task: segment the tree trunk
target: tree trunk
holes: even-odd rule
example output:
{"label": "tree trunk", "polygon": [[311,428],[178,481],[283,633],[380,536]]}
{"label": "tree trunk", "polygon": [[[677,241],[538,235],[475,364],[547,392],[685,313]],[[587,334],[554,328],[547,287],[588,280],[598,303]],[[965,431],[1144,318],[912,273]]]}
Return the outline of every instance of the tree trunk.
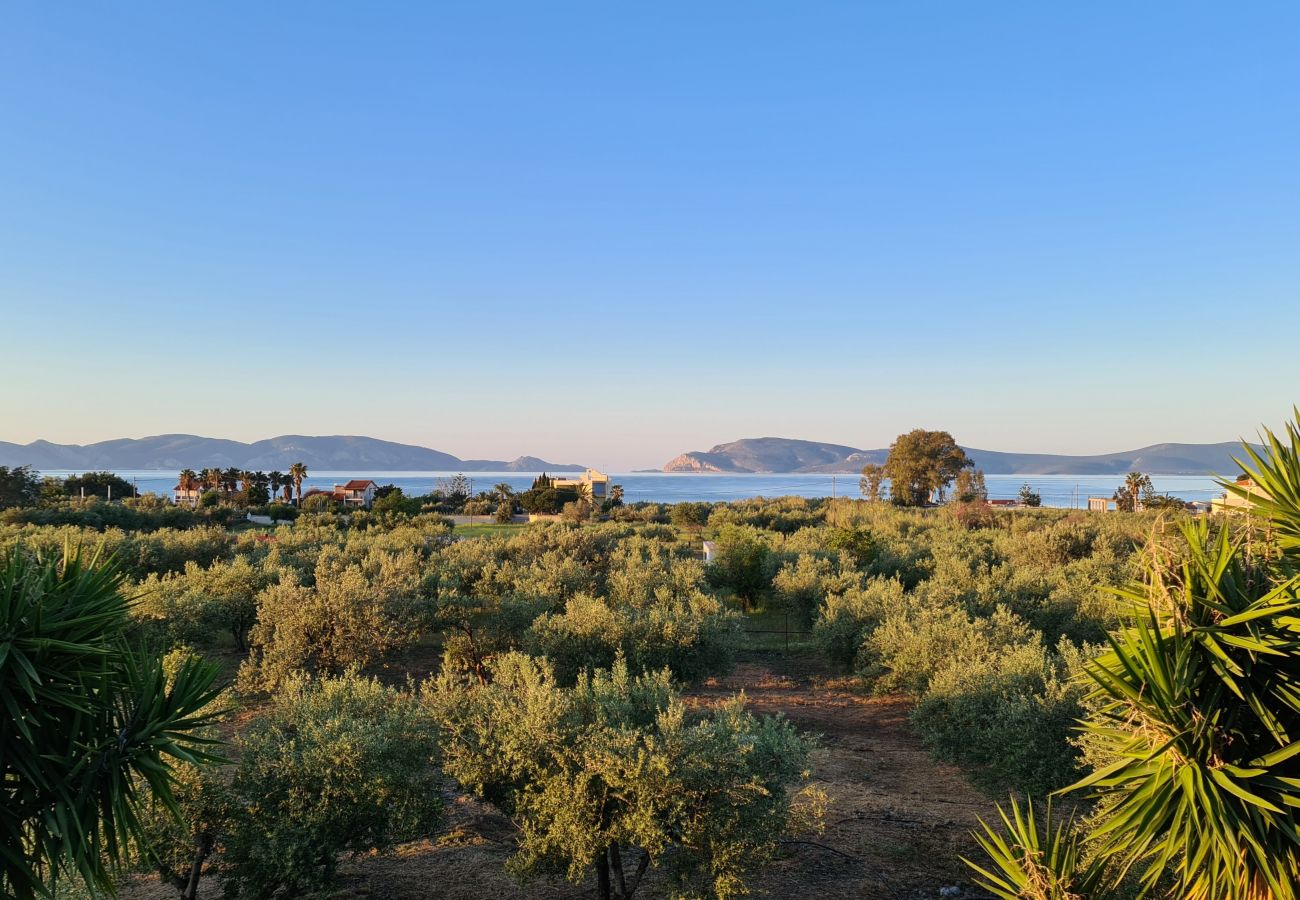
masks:
{"label": "tree trunk", "polygon": [[601,850],[596,861],[598,896],[599,900],[612,900],[608,853]]}
{"label": "tree trunk", "polygon": [[648,851],[642,850],[642,856],[639,862],[630,886],[627,890],[625,900],[630,900],[637,889],[648,868],[651,857]]}
{"label": "tree trunk", "polygon": [[200,838],[196,849],[196,853],[192,863],[187,884],[181,894],[181,900],[195,900],[202,872],[203,865],[212,848],[213,842],[209,837],[205,836]]}
{"label": "tree trunk", "polygon": [[608,853],[614,878],[614,882],[618,896],[624,900],[629,896],[623,870],[620,845],[616,842],[612,842],[609,848]]}

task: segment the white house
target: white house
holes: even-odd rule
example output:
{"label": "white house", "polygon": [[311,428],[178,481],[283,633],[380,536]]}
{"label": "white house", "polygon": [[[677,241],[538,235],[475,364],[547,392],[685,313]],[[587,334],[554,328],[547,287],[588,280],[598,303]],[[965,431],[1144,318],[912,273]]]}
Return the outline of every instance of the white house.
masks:
{"label": "white house", "polygon": [[375,492],[378,486],[373,480],[353,479],[342,485],[335,484],[333,488],[333,498],[347,506],[358,506],[368,509],[372,506],[375,496]]}

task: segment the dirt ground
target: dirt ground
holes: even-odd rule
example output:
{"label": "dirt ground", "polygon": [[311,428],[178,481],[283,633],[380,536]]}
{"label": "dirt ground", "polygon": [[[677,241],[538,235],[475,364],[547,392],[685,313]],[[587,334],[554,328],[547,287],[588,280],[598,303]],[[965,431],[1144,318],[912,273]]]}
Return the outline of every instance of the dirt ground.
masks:
{"label": "dirt ground", "polygon": [[[824,833],[784,845],[782,854],[751,883],[756,896],[783,898],[973,898],[986,896],[971,887],[959,857],[975,851],[969,835],[977,815],[990,815],[994,802],[969,784],[957,768],[933,761],[909,727],[907,702],[898,697],[865,697],[810,658],[753,654],[726,678],[713,680],[690,694],[694,702],[709,703],[743,690],[751,709],[759,713],[783,713],[800,729],[820,735],[821,746],[813,758],[814,777],[831,798]],[[513,825],[489,807],[462,797],[448,797],[449,830],[435,839],[404,845],[394,855],[347,860],[341,867],[339,898],[494,900],[572,900],[594,896],[594,881],[585,885],[540,881],[519,884],[504,872],[503,863],[512,851]],[[136,880],[122,892],[130,900],[161,900],[175,895],[154,881]],[[666,885],[649,873],[636,895],[647,899],[665,896]],[[204,900],[221,897],[217,879],[205,879]]]}

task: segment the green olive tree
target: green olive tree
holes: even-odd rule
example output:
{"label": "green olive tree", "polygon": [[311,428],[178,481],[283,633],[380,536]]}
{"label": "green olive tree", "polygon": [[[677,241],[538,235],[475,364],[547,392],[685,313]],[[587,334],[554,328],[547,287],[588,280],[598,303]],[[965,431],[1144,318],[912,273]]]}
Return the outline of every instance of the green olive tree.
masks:
{"label": "green olive tree", "polygon": [[445,674],[427,694],[441,725],[445,772],[513,817],[522,830],[519,848],[508,864],[519,875],[560,871],[577,884],[595,870],[599,898],[632,898],[649,868],[665,865],[673,881],[697,894],[725,898],[742,894],[755,866],[769,857],[790,828],[818,817],[823,797],[813,789],[791,790],[807,779],[808,745],[783,718],[754,718],[737,698],[708,713],[687,712],[666,671],[633,677],[621,657],[610,670],[580,675],[574,688],[560,687],[548,662],[516,653],[495,660],[488,684]]}

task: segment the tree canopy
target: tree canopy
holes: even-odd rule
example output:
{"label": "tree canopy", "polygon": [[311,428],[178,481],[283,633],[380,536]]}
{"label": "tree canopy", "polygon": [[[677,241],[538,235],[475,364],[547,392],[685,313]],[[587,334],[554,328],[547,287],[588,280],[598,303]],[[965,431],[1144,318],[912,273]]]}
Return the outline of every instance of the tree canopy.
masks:
{"label": "tree canopy", "polygon": [[0,465],[0,509],[35,506],[41,498],[42,484],[40,476],[30,466],[20,466],[12,468]]}
{"label": "tree canopy", "polygon": [[687,712],[667,671],[633,676],[620,656],[611,670],[581,675],[573,688],[559,687],[547,661],[510,653],[494,662],[488,683],[446,675],[430,695],[442,724],[445,771],[466,787],[510,814],[521,827],[520,845],[509,866],[522,875],[560,870],[577,884],[595,867],[599,898],[632,898],[647,868],[666,864],[674,881],[692,894],[725,898],[743,894],[753,866],[772,855],[780,838],[804,817],[815,818],[822,800],[815,790],[790,791],[805,781],[809,746],[783,718],[756,718],[735,698],[710,713]]}
{"label": "tree canopy", "polygon": [[891,446],[883,473],[890,483],[890,497],[895,504],[907,506],[922,506],[933,499],[942,500],[944,492],[962,470],[974,465],[948,432],[917,429],[898,437]]}

